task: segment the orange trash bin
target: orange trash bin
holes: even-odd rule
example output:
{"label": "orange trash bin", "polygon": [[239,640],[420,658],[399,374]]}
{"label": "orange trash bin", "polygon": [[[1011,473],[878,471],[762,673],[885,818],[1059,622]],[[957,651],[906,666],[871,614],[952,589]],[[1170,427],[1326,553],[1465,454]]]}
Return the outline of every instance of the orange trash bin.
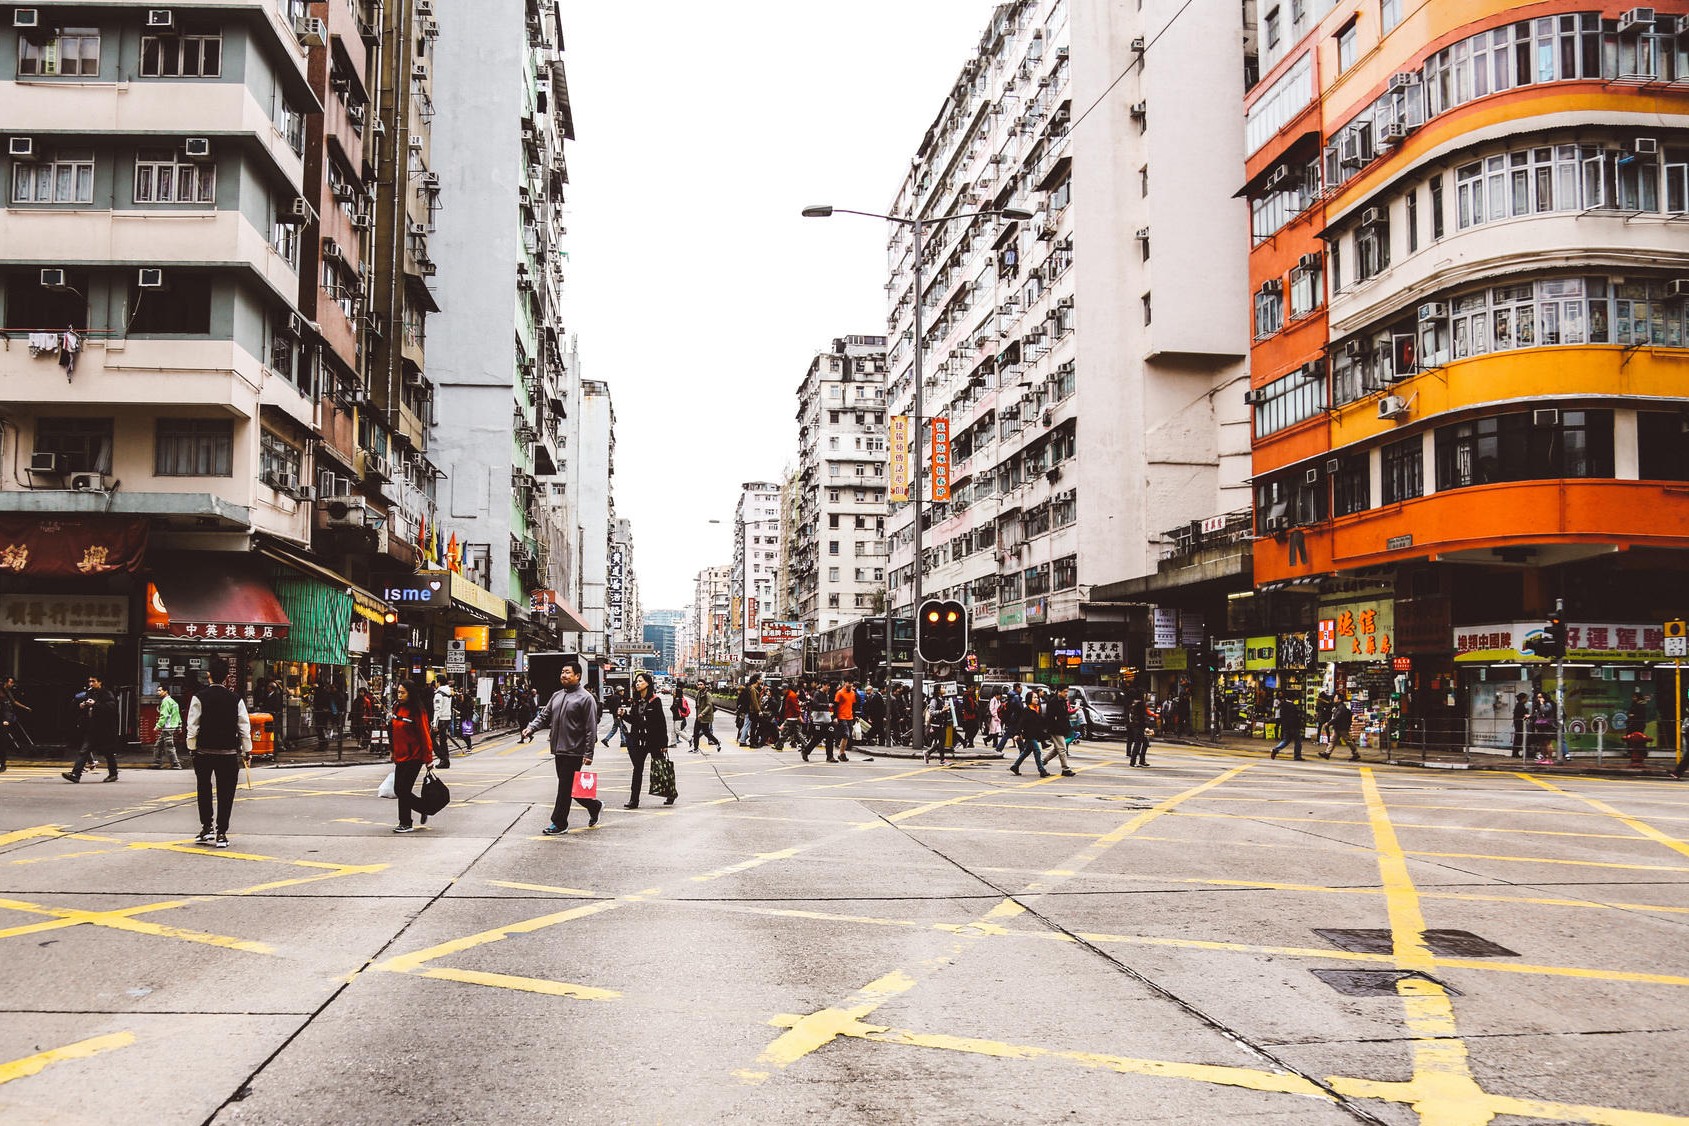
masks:
{"label": "orange trash bin", "polygon": [[275,750],[273,724],[273,716],[268,713],[250,713],[249,717],[252,743],[252,753],[253,757],[264,756],[272,756]]}

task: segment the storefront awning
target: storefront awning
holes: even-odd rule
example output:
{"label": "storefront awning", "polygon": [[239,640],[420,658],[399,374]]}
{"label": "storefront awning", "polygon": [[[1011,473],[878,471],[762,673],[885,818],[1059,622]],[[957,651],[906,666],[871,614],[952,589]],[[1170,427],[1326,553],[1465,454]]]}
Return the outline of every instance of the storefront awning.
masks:
{"label": "storefront awning", "polygon": [[155,597],[148,613],[149,630],[183,638],[240,642],[273,641],[290,637],[291,621],[267,579],[258,570],[259,565],[249,555],[203,553],[190,556],[156,557],[154,579]]}
{"label": "storefront awning", "polygon": [[343,588],[352,597],[353,611],[357,616],[378,624],[384,623],[386,614],[394,610],[394,606],[348,580],[334,571],[276,547],[265,547],[260,549],[263,555],[296,571],[317,576],[332,587]]}
{"label": "storefront awning", "polygon": [[506,620],[505,600],[488,591],[458,572],[448,572],[451,601],[456,608],[484,616],[491,621],[502,622]]}
{"label": "storefront awning", "polygon": [[135,572],[141,568],[148,541],[148,524],[145,520],[104,516],[19,514],[0,516],[0,568],[14,575],[66,577],[94,577],[121,572]]}
{"label": "storefront awning", "polygon": [[261,654],[271,661],[291,661],[335,666],[347,664],[350,660],[349,643],[353,601],[344,588],[326,583],[314,577],[287,570],[277,565],[274,583],[277,596],[296,628],[289,637],[277,639],[266,644]]}

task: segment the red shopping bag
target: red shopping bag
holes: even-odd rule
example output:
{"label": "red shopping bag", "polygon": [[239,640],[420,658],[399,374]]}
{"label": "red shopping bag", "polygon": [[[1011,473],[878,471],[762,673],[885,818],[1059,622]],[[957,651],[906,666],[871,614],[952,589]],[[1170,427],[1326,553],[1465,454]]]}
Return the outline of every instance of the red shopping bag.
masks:
{"label": "red shopping bag", "polygon": [[593,800],[597,799],[598,785],[598,772],[582,770],[575,774],[571,793],[574,798]]}

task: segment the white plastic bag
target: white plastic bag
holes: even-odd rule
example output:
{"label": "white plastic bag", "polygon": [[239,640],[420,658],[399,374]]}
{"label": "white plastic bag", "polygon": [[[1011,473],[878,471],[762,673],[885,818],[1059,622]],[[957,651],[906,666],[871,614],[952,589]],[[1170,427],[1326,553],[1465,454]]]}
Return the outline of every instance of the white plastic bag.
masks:
{"label": "white plastic bag", "polygon": [[378,797],[396,799],[396,770],[392,770],[385,778],[378,789],[377,793]]}

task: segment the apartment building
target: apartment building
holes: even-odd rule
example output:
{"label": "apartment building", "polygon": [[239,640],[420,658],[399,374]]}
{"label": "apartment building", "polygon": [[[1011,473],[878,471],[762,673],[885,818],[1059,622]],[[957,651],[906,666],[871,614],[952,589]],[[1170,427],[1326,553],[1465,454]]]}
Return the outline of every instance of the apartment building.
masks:
{"label": "apartment building", "polygon": [[609,559],[606,575],[607,629],[612,654],[642,647],[644,643],[644,616],[635,566],[634,543],[631,521],[618,517],[612,521],[609,546]]}
{"label": "apartment building", "polygon": [[436,175],[445,200],[474,201],[472,205],[444,208],[429,245],[442,270],[429,371],[437,392],[432,432],[436,456],[447,478],[446,512],[490,550],[494,590],[515,609],[526,605],[529,591],[544,586],[552,555],[567,544],[545,534],[547,499],[564,475],[567,383],[576,376],[564,360],[569,347],[562,319],[562,217],[567,179],[564,144],[573,134],[557,5],[539,0],[495,0],[473,5],[443,5],[438,11],[444,30],[435,62],[434,90],[442,105],[450,107],[437,121],[435,142],[454,156]]}
{"label": "apartment building", "polygon": [[[1689,18],[1657,8],[1387,2],[1333,11],[1325,4],[1290,26],[1247,103],[1247,191],[1254,220],[1250,273],[1255,338],[1250,388],[1253,428],[1258,627],[1264,639],[1313,638],[1306,679],[1342,680],[1367,695],[1369,728],[1405,736],[1508,744],[1512,698],[1554,677],[1525,651],[1547,614],[1563,602],[1569,637],[1567,720],[1614,713],[1638,689],[1667,717],[1649,737],[1671,739],[1673,689],[1652,667],[1663,658],[1662,622],[1677,617],[1689,522],[1683,378],[1685,297],[1683,221],[1689,214]],[[1595,739],[1573,731],[1573,750]]]}
{"label": "apartment building", "polygon": [[732,624],[733,619],[731,567],[726,564],[706,568],[698,572],[694,580],[693,617],[692,633],[695,640],[692,662],[699,675],[724,674],[737,657],[737,648],[733,641]]}
{"label": "apartment building", "polygon": [[777,481],[745,482],[735,511],[733,559],[730,575],[730,595],[732,610],[732,637],[731,660],[760,664],[764,655],[760,627],[761,619],[772,616],[767,611],[777,603],[776,586],[780,564],[782,533],[780,501],[781,485]]}
{"label": "apartment building", "polygon": [[615,452],[615,414],[609,385],[601,380],[581,380],[579,424],[575,460],[578,466],[578,501],[575,517],[579,531],[580,615],[585,624],[580,640],[582,653],[608,656],[610,652],[610,621],[607,578],[610,562],[610,541],[614,517],[613,484]]}
{"label": "apartment building", "polygon": [[[929,226],[925,249],[922,339],[914,337],[913,249],[907,227],[891,233],[889,398],[894,414],[912,409],[914,348],[923,348],[925,413],[946,420],[951,442],[950,498],[929,503],[922,528],[924,596],[959,598],[971,605],[974,645],[984,667],[1002,675],[1117,677],[1120,665],[1082,668],[1064,658],[1087,641],[1116,641],[1140,656],[1150,642],[1147,620],[1100,589],[1155,574],[1168,529],[1247,506],[1248,424],[1238,399],[1248,345],[1240,320],[1224,311],[1246,293],[1244,247],[1226,227],[1246,214],[1235,198],[1246,29],[1235,4],[1146,4],[1132,8],[1096,0],[1024,0],[1001,4],[918,149],[892,212],[929,219],[998,206],[1033,212],[1029,222],[982,217]],[[890,521],[891,600],[898,612],[912,613],[913,512],[894,506]],[[916,435],[916,463],[930,459],[927,437]]]}
{"label": "apartment building", "polygon": [[811,636],[858,618],[883,611],[885,592],[885,539],[887,477],[885,336],[849,336],[833,339],[830,348],[814,356],[798,388],[799,462],[789,494],[784,558],[791,560],[782,590],[795,615]]}

